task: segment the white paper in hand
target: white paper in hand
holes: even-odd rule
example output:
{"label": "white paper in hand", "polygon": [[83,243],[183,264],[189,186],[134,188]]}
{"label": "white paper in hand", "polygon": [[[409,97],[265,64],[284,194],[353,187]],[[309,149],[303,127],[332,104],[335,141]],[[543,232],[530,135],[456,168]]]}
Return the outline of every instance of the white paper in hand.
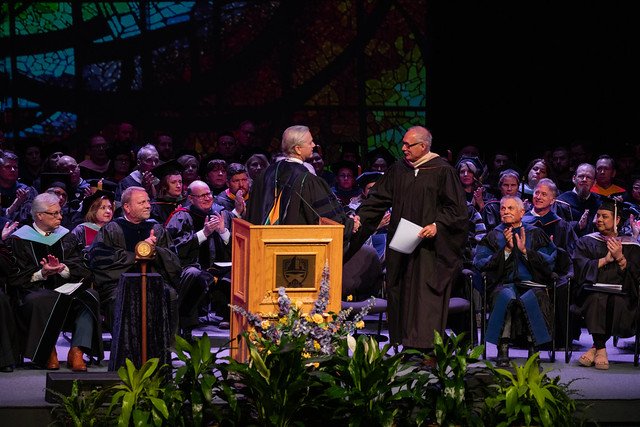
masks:
{"label": "white paper in hand", "polygon": [[409,254],[413,252],[417,246],[422,240],[418,235],[418,234],[423,227],[405,219],[402,217],[394,235],[390,243],[389,247],[394,250],[405,254]]}
{"label": "white paper in hand", "polygon": [[54,289],[55,291],[63,294],[70,295],[82,285],[82,282],[78,282],[76,283],[67,283],[59,287]]}

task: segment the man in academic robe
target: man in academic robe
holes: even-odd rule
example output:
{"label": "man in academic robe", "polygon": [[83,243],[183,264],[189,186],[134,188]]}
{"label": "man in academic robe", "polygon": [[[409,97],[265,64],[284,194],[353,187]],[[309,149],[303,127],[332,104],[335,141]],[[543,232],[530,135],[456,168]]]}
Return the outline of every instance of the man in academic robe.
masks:
{"label": "man in academic robe", "polygon": [[408,129],[403,138],[402,145],[404,159],[391,166],[372,188],[358,211],[362,227],[352,240],[348,255],[354,252],[377,228],[386,212],[391,208],[391,215],[388,228],[389,242],[393,239],[402,218],[417,224],[420,228],[417,237],[421,239],[415,250],[408,255],[388,247],[386,251],[388,311],[390,342],[430,353],[433,348],[434,329],[443,335],[447,320],[449,300],[454,279],[462,267],[462,256],[467,236],[468,217],[463,189],[454,168],[443,158],[431,151],[432,136],[428,129],[416,125]]}
{"label": "man in academic robe", "polygon": [[[640,246],[636,240],[630,236],[618,236],[618,229],[622,223],[622,204],[611,199],[605,199],[598,209],[596,215],[596,225],[597,231],[582,237],[578,240],[574,254],[575,282],[578,286],[577,304],[593,339],[593,346],[579,358],[579,363],[584,366],[594,366],[598,369],[606,370],[609,366],[606,343],[612,335],[623,337],[633,336],[636,332],[638,289],[638,281],[640,277]],[[595,284],[620,285],[620,289],[603,289]]]}
{"label": "man in academic robe", "polygon": [[219,193],[216,197],[215,202],[223,207],[237,218],[246,218],[245,211],[249,199],[250,183],[248,172],[244,165],[237,163],[231,163],[227,169],[227,184],[228,188]]}
{"label": "man in academic robe", "polygon": [[88,251],[89,265],[94,275],[94,279],[102,301],[103,310],[111,321],[109,326],[113,328],[117,288],[123,273],[140,273],[140,263],[136,262],[135,247],[140,241],[146,241],[153,249],[155,257],[147,263],[148,271],[158,273],[162,276],[169,299],[169,321],[172,337],[178,331],[177,296],[174,288],[179,282],[181,271],[179,259],[171,247],[170,239],[163,226],[150,218],[151,206],[148,193],[143,187],[131,186],[122,192],[122,202],[123,216],[113,220],[102,227]]}
{"label": "man in academic robe", "polygon": [[595,178],[596,171],[594,166],[587,163],[583,163],[578,166],[572,178],[574,186],[572,190],[564,192],[558,196],[558,201],[566,203],[570,206],[571,217],[570,222],[577,236],[581,237],[594,231],[593,221],[597,210],[601,202],[599,196],[591,191]]}
{"label": "man in academic robe", "polygon": [[278,224],[299,225],[307,225],[318,224],[321,217],[328,218],[344,225],[345,245],[348,241],[354,227],[354,220],[348,217],[326,182],[313,174],[302,163],[311,158],[315,144],[308,127],[304,126],[291,126],[284,131],[281,146],[282,152],[286,155],[284,159],[272,164],[253,182],[248,205],[248,214],[247,218],[252,224],[261,225],[274,225]]}
{"label": "man in academic robe", "polygon": [[501,223],[487,234],[477,246],[473,265],[483,272],[487,273],[494,287],[491,293],[491,312],[485,340],[498,345],[497,365],[501,367],[509,366],[509,347],[513,341],[526,345],[532,355],[536,347],[551,341],[551,335],[549,331],[550,319],[550,302],[545,285],[550,285],[556,254],[556,247],[542,229],[523,223],[524,207],[522,200],[514,196],[505,196],[500,200]]}
{"label": "man in academic robe", "polygon": [[211,290],[217,304],[214,308],[216,314],[223,318],[219,326],[223,330],[229,327],[230,312],[228,305],[230,301],[230,269],[223,271],[215,266],[215,262],[228,262],[231,258],[229,223],[229,212],[213,202],[214,198],[208,185],[204,181],[196,180],[189,185],[187,192],[190,204],[188,208],[179,208],[169,217],[166,228],[171,237],[183,269],[180,282],[180,316],[184,334],[190,339],[190,332],[198,323],[198,311],[210,287],[215,286]]}
{"label": "man in academic robe", "polygon": [[[555,322],[556,340],[556,345],[561,346],[565,345],[564,340],[564,332],[567,326],[566,311],[568,294],[567,289],[562,287],[569,285],[569,280],[573,275],[573,264],[570,257],[575,247],[577,237],[572,226],[552,210],[555,205],[558,189],[554,182],[547,178],[541,178],[534,189],[532,200],[533,208],[523,216],[522,222],[542,229],[553,242],[558,250],[554,271],[558,276],[556,283],[557,295],[556,306],[558,315]],[[571,322],[570,339],[579,339],[580,333],[579,322]]]}
{"label": "man in academic robe", "polygon": [[7,373],[12,372],[17,360],[16,331],[16,322],[10,296],[6,295],[4,291],[7,285],[7,279],[12,269],[12,262],[10,249],[7,245],[9,236],[17,227],[18,223],[9,221],[7,217],[0,217],[0,229],[1,233],[0,240],[0,373]]}
{"label": "man in academic robe", "polygon": [[15,153],[8,151],[0,152],[0,215],[8,218],[21,224],[26,224],[29,220],[32,200],[37,196],[38,192],[32,187],[24,184],[18,181],[19,172],[18,157]]}
{"label": "man in academic robe", "polygon": [[18,325],[25,337],[24,355],[32,360],[33,364],[51,369],[58,369],[59,365],[55,345],[60,332],[65,324],[72,324],[72,340],[67,362],[73,371],[86,371],[86,365],[83,359],[83,353],[89,353],[102,360],[99,300],[98,294],[94,290],[81,287],[68,295],[54,290],[65,283],[77,283],[88,277],[90,273],[82,263],[75,245],[75,240],[66,228],[60,226],[62,216],[58,196],[48,193],[44,193],[37,196],[32,203],[31,214],[34,220],[33,225],[26,225],[17,230],[11,237],[12,252],[16,269],[9,278],[9,285],[15,287],[19,302],[17,310]]}

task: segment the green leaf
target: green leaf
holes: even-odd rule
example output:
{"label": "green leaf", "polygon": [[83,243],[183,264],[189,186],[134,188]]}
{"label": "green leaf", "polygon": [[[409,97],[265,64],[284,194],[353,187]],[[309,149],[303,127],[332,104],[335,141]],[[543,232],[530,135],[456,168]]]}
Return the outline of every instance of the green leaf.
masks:
{"label": "green leaf", "polygon": [[129,422],[135,401],[136,395],[132,392],[128,392],[123,394],[121,413],[118,419],[118,425],[121,427],[127,427],[129,424]]}
{"label": "green leaf", "polygon": [[149,397],[150,400],[156,410],[161,413],[164,418],[166,419],[170,416],[169,415],[166,403],[161,399],[153,397]]}

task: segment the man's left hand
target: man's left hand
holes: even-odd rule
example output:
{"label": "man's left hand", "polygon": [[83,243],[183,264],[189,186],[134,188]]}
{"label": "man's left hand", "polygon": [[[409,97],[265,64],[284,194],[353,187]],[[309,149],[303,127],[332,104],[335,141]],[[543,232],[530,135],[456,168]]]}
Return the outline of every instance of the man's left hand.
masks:
{"label": "man's left hand", "polygon": [[432,223],[422,228],[418,234],[419,237],[424,238],[433,238],[436,236],[437,232],[437,227],[435,223]]}

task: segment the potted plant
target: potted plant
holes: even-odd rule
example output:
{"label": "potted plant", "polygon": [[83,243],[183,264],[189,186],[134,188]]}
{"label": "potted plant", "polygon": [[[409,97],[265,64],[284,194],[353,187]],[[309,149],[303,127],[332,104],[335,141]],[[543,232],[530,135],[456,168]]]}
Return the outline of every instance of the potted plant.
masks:
{"label": "potted plant", "polygon": [[485,421],[486,425],[507,426],[515,425],[566,426],[575,424],[574,416],[576,409],[576,403],[570,396],[569,384],[565,385],[560,383],[559,377],[549,378],[539,365],[539,353],[535,353],[527,361],[524,366],[519,366],[512,362],[514,372],[504,369],[495,369],[488,363],[495,375],[496,383],[493,387],[496,393],[485,400]]}
{"label": "potted plant", "polygon": [[463,333],[459,335],[451,334],[445,339],[435,330],[433,357],[436,363],[432,373],[437,378],[435,420],[438,425],[482,425],[479,411],[474,410],[473,398],[467,386],[467,377],[469,365],[478,362],[484,348],[481,344],[470,350],[470,344],[465,338]]}

